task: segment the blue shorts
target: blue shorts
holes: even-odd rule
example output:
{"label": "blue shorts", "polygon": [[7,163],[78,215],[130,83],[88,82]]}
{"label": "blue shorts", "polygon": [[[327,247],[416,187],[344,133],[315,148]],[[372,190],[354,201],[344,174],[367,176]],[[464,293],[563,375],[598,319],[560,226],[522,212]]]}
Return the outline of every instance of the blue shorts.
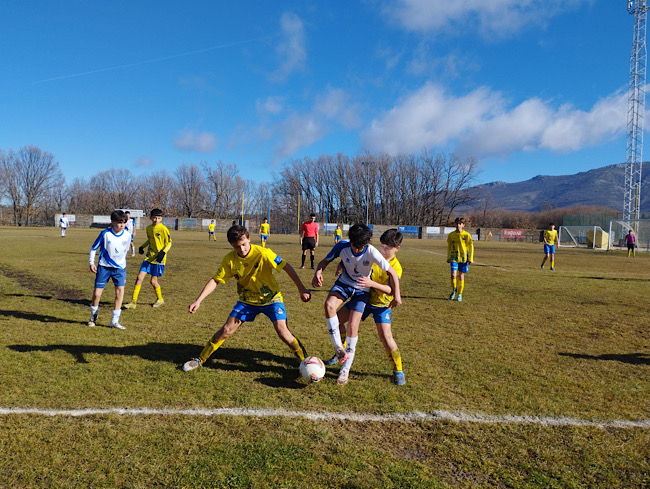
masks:
{"label": "blue shorts", "polygon": [[212,236],[214,235],[214,232],[213,231],[209,231],[209,235]]}
{"label": "blue shorts", "polygon": [[261,306],[257,306],[248,304],[238,301],[233,308],[229,315],[244,322],[249,322],[254,320],[258,314],[263,313],[273,322],[287,319],[286,310],[284,303],[280,301]]}
{"label": "blue shorts", "polygon": [[140,271],[143,271],[152,276],[160,277],[163,276],[165,265],[155,264],[149,262],[145,260],[141,263]]}
{"label": "blue shorts", "polygon": [[346,307],[351,310],[363,313],[364,310],[369,297],[369,292],[346,285],[336,281],[334,285],[330,290],[330,294],[335,293],[339,294],[347,302]]}
{"label": "blue shorts", "polygon": [[115,287],[124,286],[126,285],[126,269],[121,268],[105,267],[100,265],[97,267],[97,271],[95,279],[95,288],[103,289],[107,284],[111,278],[115,286]]}
{"label": "blue shorts", "polygon": [[451,263],[450,261],[451,271],[459,271],[462,273],[468,273],[469,269],[469,264],[468,262],[464,262],[460,263],[452,261]]}
{"label": "blue shorts", "polygon": [[260,234],[261,240],[266,240],[268,239],[268,235],[266,235],[262,234],[261,236]]}
{"label": "blue shorts", "polygon": [[335,239],[335,243],[338,243],[341,239],[341,237],[337,235],[334,239]]}
{"label": "blue shorts", "polygon": [[544,252],[546,255],[555,253],[555,245],[552,245],[544,244]]}
{"label": "blue shorts", "polygon": [[[367,304],[363,313],[361,321],[365,321],[366,318],[372,314],[374,320],[376,324],[383,323],[392,324],[392,311],[389,307],[383,306],[374,306]],[[348,304],[345,304],[344,307],[349,308]]]}

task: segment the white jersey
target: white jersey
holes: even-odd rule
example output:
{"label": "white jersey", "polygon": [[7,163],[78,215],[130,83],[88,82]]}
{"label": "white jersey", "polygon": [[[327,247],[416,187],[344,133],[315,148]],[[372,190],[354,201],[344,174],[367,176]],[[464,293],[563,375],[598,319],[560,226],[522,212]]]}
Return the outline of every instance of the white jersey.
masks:
{"label": "white jersey", "polygon": [[67,217],[61,217],[59,223],[60,221],[60,227],[63,229],[67,229],[65,228],[69,227],[69,221]]}
{"label": "white jersey", "polygon": [[134,219],[130,218],[126,220],[125,228],[124,228],[132,237],[134,233]]}
{"label": "white jersey", "polygon": [[126,268],[126,259],[127,253],[130,247],[131,235],[125,229],[119,234],[114,234],[112,226],[101,232],[91,247],[90,251],[89,260],[90,265],[94,264],[96,252],[99,250],[99,265],[104,267],[117,268]]}
{"label": "white jersey", "polygon": [[[357,279],[364,277],[370,277],[374,263],[382,270],[386,271],[390,268],[390,264],[373,245],[367,245],[361,253],[357,255],[353,252],[349,241],[341,241],[334,246],[325,259],[332,263],[339,256],[344,267],[343,271],[336,281],[351,287],[358,288]],[[371,288],[367,287],[362,290],[367,291]]]}

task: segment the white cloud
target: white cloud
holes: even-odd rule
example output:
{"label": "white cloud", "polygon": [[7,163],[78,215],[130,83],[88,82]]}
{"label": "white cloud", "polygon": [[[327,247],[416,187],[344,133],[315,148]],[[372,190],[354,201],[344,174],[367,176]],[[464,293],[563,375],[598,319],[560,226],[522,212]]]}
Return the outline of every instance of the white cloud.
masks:
{"label": "white cloud", "polygon": [[269,96],[265,101],[258,100],[256,103],[256,109],[258,113],[263,114],[267,114],[276,115],[282,112],[283,108],[283,99],[279,97],[273,97]]}
{"label": "white cloud", "polygon": [[275,81],[283,81],[294,71],[302,67],[307,59],[305,44],[305,36],[304,27],[302,21],[296,14],[290,13],[284,13],[280,20],[283,39],[278,44],[276,50],[281,62],[280,67],[272,74],[271,79]]}
{"label": "white cloud", "polygon": [[205,153],[210,153],[216,150],[217,146],[217,139],[215,135],[207,132],[203,132],[196,134],[191,130],[184,130],[175,139],[173,144],[178,149],[184,151],[191,151]]}
{"label": "white cloud", "polygon": [[147,168],[152,167],[154,163],[152,159],[151,159],[147,157],[143,156],[139,158],[138,159],[135,164],[136,167],[140,167]]}
{"label": "white cloud", "polygon": [[308,146],[321,139],[326,132],[320,121],[312,114],[306,114],[300,115],[294,114],[287,119],[280,125],[279,130],[282,139],[275,149],[275,154],[277,159],[282,159],[292,155],[300,148]]}
{"label": "white cloud", "polygon": [[586,147],[599,145],[624,133],[626,125],[627,95],[618,92],[598,101],[589,111],[578,110],[568,105],[555,108],[549,103],[536,98],[528,99],[514,107],[508,107],[507,102],[500,94],[484,87],[458,97],[447,94],[440,86],[429,83],[407,97],[382,117],[374,121],[362,136],[365,146],[372,151],[385,151],[393,154],[401,152],[417,152],[426,147],[454,148],[460,156],[473,156],[478,158],[503,157],[518,151],[549,150],[559,152],[576,151]]}
{"label": "white cloud", "polygon": [[592,3],[592,0],[446,0],[387,0],[383,10],[391,19],[395,19],[407,29],[418,31],[435,31],[456,32],[462,35],[466,33],[465,27],[476,30],[485,35],[505,36],[521,30],[530,24],[542,24],[558,13],[576,8],[585,3]]}

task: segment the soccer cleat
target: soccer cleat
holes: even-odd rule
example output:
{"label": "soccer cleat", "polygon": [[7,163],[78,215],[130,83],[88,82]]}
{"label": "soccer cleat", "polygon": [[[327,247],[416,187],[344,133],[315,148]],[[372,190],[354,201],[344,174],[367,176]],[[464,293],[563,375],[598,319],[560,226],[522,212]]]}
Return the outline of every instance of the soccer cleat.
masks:
{"label": "soccer cleat", "polygon": [[344,349],[342,348],[337,348],[336,351],[336,357],[339,359],[337,360],[343,364],[348,358],[348,355]]}
{"label": "soccer cleat", "polygon": [[456,296],[456,292],[457,291],[453,290],[450,295],[449,298],[449,300],[454,300]]}
{"label": "soccer cleat", "polygon": [[458,302],[462,302],[462,295],[460,294],[458,294],[457,299]]}
{"label": "soccer cleat", "polygon": [[304,265],[299,267],[301,268],[299,269],[304,269]]}
{"label": "soccer cleat", "polygon": [[338,361],[338,357],[335,355],[329,359],[323,362],[326,365],[330,366],[336,364]]}
{"label": "soccer cleat", "polygon": [[90,327],[94,327],[96,326],[97,316],[98,315],[96,312],[95,314],[91,314],[90,320],[88,321],[87,325]]}
{"label": "soccer cleat", "polygon": [[338,377],[336,381],[337,385],[343,385],[347,384],[349,376],[349,370],[341,370]]}
{"label": "soccer cleat", "polygon": [[393,381],[395,385],[404,385],[406,382],[404,373],[401,371],[394,371],[393,374]]}
{"label": "soccer cleat", "polygon": [[109,325],[109,327],[118,329],[123,330],[127,329],[126,328],[120,324],[116,322],[115,323],[111,322]]}
{"label": "soccer cleat", "polygon": [[550,269],[551,271],[555,271],[555,267],[551,267]]}
{"label": "soccer cleat", "polygon": [[193,370],[202,366],[202,364],[199,358],[194,358],[189,361],[185,362],[183,366],[183,370],[186,372]]}
{"label": "soccer cleat", "polygon": [[311,268],[312,270],[316,268],[312,265]]}
{"label": "soccer cleat", "polygon": [[152,303],[152,307],[157,308],[161,306],[165,303],[164,299],[158,299],[153,305]]}
{"label": "soccer cleat", "polygon": [[123,305],[124,309],[135,309],[137,305],[136,302],[130,302],[126,304]]}
{"label": "soccer cleat", "polygon": [[542,264],[541,267],[541,269],[544,269],[544,264]]}

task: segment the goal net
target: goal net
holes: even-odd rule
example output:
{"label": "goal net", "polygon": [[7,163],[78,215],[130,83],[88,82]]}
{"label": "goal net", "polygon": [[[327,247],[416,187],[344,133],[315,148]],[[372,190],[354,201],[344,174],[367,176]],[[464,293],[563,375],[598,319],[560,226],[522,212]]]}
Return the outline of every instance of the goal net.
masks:
{"label": "goal net", "polygon": [[638,250],[646,251],[650,251],[650,219],[640,219],[634,221],[628,222],[617,220],[610,221],[609,230],[609,249],[626,249],[625,236],[631,228],[636,236],[636,242]]}
{"label": "goal net", "polygon": [[595,249],[608,249],[608,233],[603,230],[600,226],[560,226],[559,233],[559,241],[558,246],[563,247],[579,247]]}

